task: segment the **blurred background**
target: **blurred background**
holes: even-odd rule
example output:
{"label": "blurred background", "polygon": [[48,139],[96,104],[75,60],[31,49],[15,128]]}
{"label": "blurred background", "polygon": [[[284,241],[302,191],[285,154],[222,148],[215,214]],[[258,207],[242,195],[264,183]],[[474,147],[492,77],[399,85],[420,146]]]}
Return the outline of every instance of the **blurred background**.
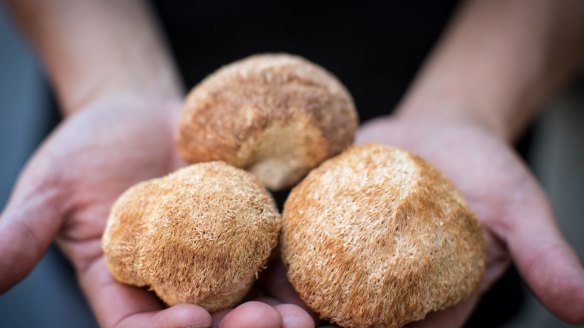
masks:
{"label": "blurred background", "polygon": [[[263,31],[254,18],[262,13],[246,12],[244,16],[237,7],[226,14],[236,20],[231,23],[246,26],[246,39],[236,35],[229,39],[229,24],[220,37],[206,39],[200,33],[197,37],[201,47],[189,46],[193,36],[189,11],[161,2],[155,3],[187,86],[191,87],[218,66],[255,52],[276,50],[296,53],[322,64],[340,77],[354,94],[358,108],[369,108],[368,112],[361,114],[363,121],[384,113],[396,104],[447,20],[456,1],[449,1],[447,6],[435,7],[426,5],[423,10],[415,5],[403,3],[404,10],[421,15],[426,25],[415,25],[399,14],[389,18],[408,32],[409,38],[393,37],[374,20],[351,21],[344,25],[343,39],[336,40],[331,36],[329,52],[321,52],[316,46],[329,32],[324,24],[322,35],[298,43],[292,42],[305,38],[301,31],[289,31],[290,39],[280,38],[281,30]],[[547,192],[564,235],[578,252],[580,259],[584,259],[584,220],[581,216],[584,210],[584,79],[580,78],[567,88],[543,110],[541,116],[518,145],[518,149],[525,158]],[[0,155],[0,208],[4,207],[16,178],[29,157],[60,119],[55,100],[37,59],[11,21],[0,3]],[[78,287],[70,267],[54,245],[30,276],[0,298],[0,327],[97,327],[93,317]],[[468,323],[467,327],[572,327],[557,320],[538,303],[513,268],[484,298],[475,315]],[[371,67],[364,63],[349,67],[330,53],[346,51],[342,46],[352,46],[375,57],[383,57],[387,51],[393,53],[394,62],[382,67]],[[366,39],[353,31],[353,25],[365,25],[377,32]],[[213,20],[203,19],[195,29],[215,28]],[[303,17],[317,24],[323,17]],[[443,10],[437,15],[423,15],[437,10]],[[379,58],[371,58],[371,63],[380,63]],[[215,49],[206,54],[199,49]],[[379,45],[380,40],[386,40],[387,45]],[[215,17],[204,13],[199,17]],[[240,17],[252,17],[248,22]],[[271,43],[262,43],[265,38]]]}

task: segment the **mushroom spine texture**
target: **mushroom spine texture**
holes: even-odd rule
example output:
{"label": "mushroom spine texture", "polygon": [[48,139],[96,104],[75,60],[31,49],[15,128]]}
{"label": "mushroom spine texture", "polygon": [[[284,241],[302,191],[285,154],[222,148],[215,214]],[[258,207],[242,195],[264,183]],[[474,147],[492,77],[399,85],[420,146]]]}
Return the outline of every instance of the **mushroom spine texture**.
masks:
{"label": "mushroom spine texture", "polygon": [[252,174],[220,162],[209,162],[189,166],[165,177],[142,182],[128,189],[115,203],[111,211],[102,242],[108,267],[117,281],[141,287],[146,286],[155,292],[166,304],[191,303],[200,305],[212,312],[232,306],[241,300],[255,280],[259,271],[263,269],[277,241],[281,225],[281,219],[271,195]]}
{"label": "mushroom spine texture", "polygon": [[441,173],[420,158],[400,149],[375,144],[351,148],[342,154],[323,163],[294,188],[285,204],[283,213],[282,254],[289,279],[302,300],[323,318],[343,327],[400,327],[410,322],[422,319],[430,312],[440,310],[464,300],[478,287],[484,270],[485,247],[481,227],[459,192]]}

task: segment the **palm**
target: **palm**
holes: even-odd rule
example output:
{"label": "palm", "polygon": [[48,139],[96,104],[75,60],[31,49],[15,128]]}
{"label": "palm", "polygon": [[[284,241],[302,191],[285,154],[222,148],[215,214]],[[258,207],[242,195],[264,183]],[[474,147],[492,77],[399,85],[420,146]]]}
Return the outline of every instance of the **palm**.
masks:
{"label": "palm", "polygon": [[50,146],[68,150],[52,161],[67,164],[66,175],[61,177],[62,183],[66,184],[70,199],[70,213],[58,236],[59,243],[76,268],[85,268],[102,255],[99,243],[107,218],[111,204],[128,187],[138,182],[163,175],[175,169],[178,164],[172,145],[172,134],[167,113],[160,108],[150,108],[126,106],[95,108],[89,109],[67,122],[51,141]]}

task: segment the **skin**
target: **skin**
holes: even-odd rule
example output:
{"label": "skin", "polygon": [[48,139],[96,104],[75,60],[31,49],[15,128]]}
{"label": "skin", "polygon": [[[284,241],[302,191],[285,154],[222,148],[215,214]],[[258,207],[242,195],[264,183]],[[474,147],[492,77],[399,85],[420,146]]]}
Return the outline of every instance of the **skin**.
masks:
{"label": "skin", "polygon": [[[30,272],[52,241],[56,241],[75,268],[79,282],[102,327],[231,327],[233,322],[238,327],[313,327],[315,315],[305,308],[286,279],[284,269],[276,256],[246,302],[234,308],[211,315],[196,305],[179,304],[166,309],[148,292],[115,282],[105,266],[100,240],[110,206],[120,193],[136,182],[163,175],[184,165],[176,154],[173,137],[184,92],[153,18],[142,1],[90,0],[16,0],[8,2],[17,20],[42,59],[56,88],[65,119],[35,154],[24,169],[0,220],[0,292],[6,291]],[[570,0],[473,0],[463,5],[447,32],[422,70],[394,116],[381,118],[364,125],[359,131],[358,142],[376,141],[400,146],[422,156],[436,166],[458,186],[481,221],[488,246],[487,270],[481,289],[470,299],[450,309],[431,315],[416,327],[457,327],[463,324],[481,295],[502,273],[510,261],[514,261],[526,282],[545,306],[562,319],[574,323],[584,323],[584,269],[556,228],[552,212],[541,189],[511,147],[512,141],[532,118],[537,108],[568,79],[584,53],[584,3]]]}

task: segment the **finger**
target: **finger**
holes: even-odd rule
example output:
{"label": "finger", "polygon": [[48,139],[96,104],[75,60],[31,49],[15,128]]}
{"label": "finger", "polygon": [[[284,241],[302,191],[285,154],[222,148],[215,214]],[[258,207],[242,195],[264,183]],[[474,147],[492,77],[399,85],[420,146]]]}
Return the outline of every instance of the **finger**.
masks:
{"label": "finger", "polygon": [[[213,326],[214,328],[219,327],[220,323],[227,314],[232,311],[232,307],[224,310],[216,312],[212,314],[213,320]],[[248,300],[251,301],[256,301],[268,304],[268,305],[273,306],[281,304],[281,302],[273,298],[267,297],[261,297],[257,298],[252,298]]]}
{"label": "finger", "polygon": [[180,328],[184,327],[195,328],[207,328],[211,327],[211,317],[209,313],[202,308],[191,304],[179,304],[163,310],[156,310],[148,312],[135,314],[129,316],[120,322],[117,326],[121,328],[146,327],[169,328]]}
{"label": "finger", "polygon": [[279,312],[272,307],[264,303],[252,301],[241,304],[224,316],[218,327],[225,328],[279,328],[282,324],[282,318]]}
{"label": "finger", "polygon": [[59,178],[40,160],[33,160],[21,176],[8,205],[0,217],[0,294],[4,293],[15,284],[29,274],[46,251],[63,223],[68,197]]}
{"label": "finger", "polygon": [[435,328],[462,327],[472,312],[478,301],[478,294],[477,292],[464,301],[442,311],[435,312],[428,314],[424,320],[412,323],[406,326],[409,328]]}
{"label": "finger", "polygon": [[202,308],[191,304],[179,304],[163,310],[156,310],[148,312],[134,314],[129,316],[115,326],[121,328],[146,327],[169,328],[180,328],[184,327],[195,328],[207,328],[211,327],[211,318],[208,312]]}
{"label": "finger", "polygon": [[495,227],[500,238],[506,242],[512,257],[524,279],[535,294],[545,306],[563,320],[573,323],[584,323],[584,271],[577,256],[562,237],[555,224],[553,216],[544,196],[535,182],[527,179],[512,196],[509,206],[503,216],[506,220]]}
{"label": "finger", "polygon": [[282,318],[282,327],[286,328],[315,327],[315,321],[307,311],[300,307],[296,305],[292,304],[284,304],[279,300],[269,297],[259,297],[252,300],[267,304],[273,307],[279,312]]}
{"label": "finger", "polygon": [[282,320],[282,328],[311,328],[315,327],[315,322],[311,316],[302,308],[296,305],[290,304],[281,304],[273,307],[281,314]]}
{"label": "finger", "polygon": [[79,274],[79,281],[95,313],[100,326],[121,328],[128,327],[157,327],[162,328],[185,327],[211,327],[211,315],[203,308],[195,305],[181,304],[164,309],[156,297],[145,290],[121,284],[115,281],[108,270],[104,259],[100,258],[90,265]]}

